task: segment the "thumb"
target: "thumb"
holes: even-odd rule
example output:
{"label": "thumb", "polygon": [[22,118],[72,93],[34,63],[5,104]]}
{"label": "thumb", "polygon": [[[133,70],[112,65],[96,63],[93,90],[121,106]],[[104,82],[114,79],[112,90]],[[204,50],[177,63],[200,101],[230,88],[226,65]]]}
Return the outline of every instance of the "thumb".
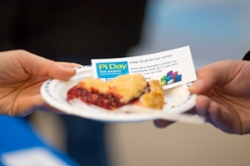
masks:
{"label": "thumb", "polygon": [[198,79],[189,87],[189,91],[192,93],[201,94],[201,93],[205,93],[209,91],[216,86],[221,86],[225,85],[231,81],[237,74],[237,61],[231,60],[227,60],[229,61],[221,61],[213,63],[203,67],[197,71],[197,77]]}
{"label": "thumb", "polygon": [[22,52],[18,54],[20,55],[19,57],[23,59],[19,62],[21,62],[27,74],[31,75],[35,75],[41,77],[46,77],[64,80],[66,80],[70,78],[75,75],[76,71],[75,70],[76,64],[72,63],[61,63],[50,60],[36,55],[26,51],[20,51]]}

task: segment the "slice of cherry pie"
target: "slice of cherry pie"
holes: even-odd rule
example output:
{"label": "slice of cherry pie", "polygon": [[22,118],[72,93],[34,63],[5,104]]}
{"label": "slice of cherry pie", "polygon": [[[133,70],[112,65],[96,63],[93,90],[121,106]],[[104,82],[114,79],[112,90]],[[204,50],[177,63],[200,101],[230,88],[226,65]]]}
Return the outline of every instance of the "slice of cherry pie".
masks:
{"label": "slice of cherry pie", "polygon": [[164,105],[164,93],[163,89],[158,80],[150,80],[148,83],[146,80],[141,74],[128,74],[119,76],[114,79],[105,82],[99,79],[89,78],[84,80],[80,82],[75,86],[68,90],[67,97],[68,101],[73,99],[78,98],[82,101],[88,104],[92,104],[106,109],[113,110],[125,105],[131,104],[151,108],[158,109],[162,109]]}

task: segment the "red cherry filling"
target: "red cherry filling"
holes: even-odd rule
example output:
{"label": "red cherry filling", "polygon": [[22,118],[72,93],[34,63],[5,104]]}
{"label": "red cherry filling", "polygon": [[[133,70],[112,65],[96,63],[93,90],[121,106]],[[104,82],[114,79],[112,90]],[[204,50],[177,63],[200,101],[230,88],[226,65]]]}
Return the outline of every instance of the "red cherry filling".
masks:
{"label": "red cherry filling", "polygon": [[[125,103],[120,101],[121,97],[119,95],[111,93],[103,94],[105,93],[99,93],[99,91],[93,88],[89,91],[83,88],[77,86],[73,86],[67,93],[67,99],[68,101],[73,99],[78,98],[82,101],[88,104],[92,104],[106,109],[113,110],[120,107],[128,104],[132,104],[136,102],[138,102],[139,97],[133,99],[127,103]],[[141,95],[146,92],[146,93],[150,92],[150,88],[148,83],[146,89]]]}

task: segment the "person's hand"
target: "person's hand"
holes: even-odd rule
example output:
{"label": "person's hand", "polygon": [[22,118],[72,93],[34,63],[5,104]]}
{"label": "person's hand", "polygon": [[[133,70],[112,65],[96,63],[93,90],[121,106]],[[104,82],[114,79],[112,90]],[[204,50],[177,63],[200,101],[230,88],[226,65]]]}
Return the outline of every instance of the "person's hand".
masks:
{"label": "person's hand", "polygon": [[[250,62],[246,61],[240,61],[232,60],[230,61],[222,61],[211,64],[204,67],[197,71],[198,79],[194,83],[189,89],[191,93],[198,94],[196,101],[196,105],[195,110],[198,115],[204,117],[206,121],[225,132],[235,134],[243,134],[250,133]],[[160,120],[156,120],[154,124],[158,127],[164,127],[168,126],[172,122]]]}
{"label": "person's hand", "polygon": [[66,80],[72,77],[75,73],[75,68],[76,64],[72,63],[57,62],[50,60],[46,59],[23,50],[16,50],[10,51],[0,52],[0,114],[11,115],[20,115],[22,116],[30,113],[38,109],[47,107],[46,103],[45,103],[40,94],[40,88],[43,83],[50,78]]}

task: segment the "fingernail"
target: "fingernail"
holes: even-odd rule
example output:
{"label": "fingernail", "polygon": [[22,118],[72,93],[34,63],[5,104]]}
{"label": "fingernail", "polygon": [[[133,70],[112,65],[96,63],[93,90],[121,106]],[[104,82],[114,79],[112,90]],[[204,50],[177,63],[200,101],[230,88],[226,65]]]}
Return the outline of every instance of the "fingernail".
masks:
{"label": "fingernail", "polygon": [[203,80],[199,79],[195,81],[189,88],[190,89],[196,89],[202,86],[203,82]]}
{"label": "fingernail", "polygon": [[72,73],[76,72],[75,71],[75,68],[71,67],[67,67],[61,66],[59,67],[65,71]]}
{"label": "fingernail", "polygon": [[75,71],[75,68],[67,68],[68,71],[74,73],[75,73],[76,69]]}

